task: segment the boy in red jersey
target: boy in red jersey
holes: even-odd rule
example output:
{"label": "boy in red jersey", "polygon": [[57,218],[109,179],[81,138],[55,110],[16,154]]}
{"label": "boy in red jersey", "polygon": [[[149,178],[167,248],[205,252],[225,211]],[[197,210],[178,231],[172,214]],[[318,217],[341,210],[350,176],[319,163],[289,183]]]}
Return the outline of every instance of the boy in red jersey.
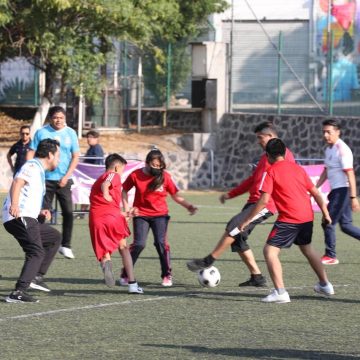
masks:
{"label": "boy in red jersey", "polygon": [[[165,171],[166,166],[163,155],[158,149],[153,149],[147,154],[146,161],[146,166],[131,173],[123,184],[123,201],[125,210],[127,210],[127,192],[134,186],[136,190],[135,194],[134,205],[138,210],[138,214],[133,218],[134,238],[133,242],[130,247],[130,251],[134,265],[145,246],[147,237],[150,228],[154,236],[154,243],[160,259],[161,269],[162,286],[168,287],[172,285],[172,276],[170,260],[170,248],[167,238],[167,229],[170,218],[168,214],[168,208],[166,199],[169,193],[174,201],[184,207],[193,215],[197,210],[197,208],[178,195],[178,188],[174,183],[169,173]],[[128,276],[127,271],[122,271],[119,284],[124,285],[128,282]]]}
{"label": "boy in red jersey", "polygon": [[299,247],[320,280],[313,289],[317,292],[327,295],[334,295],[333,286],[328,280],[320,257],[312,247],[311,243],[314,217],[310,199],[308,192],[312,195],[322,211],[324,223],[332,223],[325,203],[321,195],[308,176],[303,168],[296,164],[285,160],[285,144],[279,139],[271,139],[266,146],[266,151],[269,161],[272,165],[264,175],[260,186],[261,196],[250,214],[233,232],[240,232],[245,230],[254,215],[264,208],[272,196],[279,214],[277,219],[264,247],[264,254],[269,272],[275,287],[272,293],[262,299],[263,302],[290,303],[290,297],[284,286],[281,263],[279,259],[279,255],[282,248],[289,248],[294,242]]}
{"label": "boy in red jersey", "polygon": [[[117,154],[111,154],[106,158],[105,163],[106,170],[104,174],[99,177],[93,185],[91,190],[90,197],[89,225],[92,244],[96,257],[101,263],[104,274],[104,278],[106,285],[111,286],[115,285],[115,279],[112,270],[111,254],[118,248],[122,258],[123,265],[127,272],[129,280],[128,285],[128,292],[135,294],[142,294],[143,290],[138,285],[134,278],[133,265],[126,239],[130,234],[126,218],[121,212],[121,175],[127,162],[124,158]],[[135,211],[131,210],[126,214],[131,217]]]}
{"label": "boy in red jersey", "polygon": [[[190,271],[197,271],[212,266],[214,262],[218,259],[227,248],[231,246],[231,250],[238,253],[241,259],[247,267],[250,273],[250,278],[238,285],[241,287],[248,286],[261,287],[266,286],[266,280],[257,264],[253,253],[247,242],[249,236],[256,225],[262,223],[276,212],[276,208],[271,198],[266,207],[256,214],[248,227],[242,232],[233,236],[229,232],[245,219],[256,203],[260,196],[259,188],[263,174],[270,166],[266,154],[264,152],[252,174],[233,189],[220,197],[220,202],[224,204],[226,200],[231,199],[248,192],[249,196],[247,202],[240,212],[231,218],[227,224],[225,231],[213,250],[208,256],[198,259],[193,259],[187,262],[187,266]],[[259,145],[264,151],[268,141],[273,138],[277,138],[277,131],[272,122],[263,122],[256,126],[254,130]],[[289,161],[295,162],[292,152],[287,148],[285,158]]]}

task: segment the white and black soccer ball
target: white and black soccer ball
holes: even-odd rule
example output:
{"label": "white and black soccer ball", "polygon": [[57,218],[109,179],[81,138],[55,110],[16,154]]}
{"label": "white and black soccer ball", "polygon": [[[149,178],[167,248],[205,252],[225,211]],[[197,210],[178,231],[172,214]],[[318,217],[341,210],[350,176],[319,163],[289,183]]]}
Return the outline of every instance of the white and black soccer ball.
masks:
{"label": "white and black soccer ball", "polygon": [[211,266],[211,267],[198,271],[198,280],[201,286],[212,288],[218,286],[220,282],[221,278],[219,270],[214,266]]}

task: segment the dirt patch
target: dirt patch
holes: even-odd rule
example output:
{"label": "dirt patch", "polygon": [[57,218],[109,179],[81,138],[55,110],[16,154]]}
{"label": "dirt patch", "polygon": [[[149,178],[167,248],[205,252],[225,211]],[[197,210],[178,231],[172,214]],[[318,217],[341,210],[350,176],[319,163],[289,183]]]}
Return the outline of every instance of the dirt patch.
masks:
{"label": "dirt patch", "polygon": [[[181,135],[181,133],[168,129],[151,127],[143,129],[141,133],[137,133],[135,129],[123,131],[119,129],[107,130],[100,130],[101,134],[99,142],[106,153],[116,152],[123,153],[135,153],[146,154],[154,145],[164,152],[178,152],[183,150],[178,144],[178,139]],[[0,112],[0,147],[8,148],[19,139],[19,128],[23,125],[32,123],[28,120],[18,120]],[[88,147],[85,137],[80,140],[81,153],[85,153]]]}

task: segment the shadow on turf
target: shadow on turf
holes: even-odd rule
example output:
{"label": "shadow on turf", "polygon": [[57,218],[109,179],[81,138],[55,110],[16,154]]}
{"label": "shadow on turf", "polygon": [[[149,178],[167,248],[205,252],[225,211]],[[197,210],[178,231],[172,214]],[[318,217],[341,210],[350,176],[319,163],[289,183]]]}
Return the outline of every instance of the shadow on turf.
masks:
{"label": "shadow on turf", "polygon": [[240,348],[217,348],[217,349],[200,346],[172,345],[162,344],[142,344],[142,346],[147,347],[165,348],[170,349],[183,350],[185,349],[196,354],[221,355],[237,357],[243,357],[261,359],[268,359],[272,358],[281,359],[315,359],[338,360],[355,359],[354,355],[344,355],[331,352],[321,351],[286,349],[264,349]]}

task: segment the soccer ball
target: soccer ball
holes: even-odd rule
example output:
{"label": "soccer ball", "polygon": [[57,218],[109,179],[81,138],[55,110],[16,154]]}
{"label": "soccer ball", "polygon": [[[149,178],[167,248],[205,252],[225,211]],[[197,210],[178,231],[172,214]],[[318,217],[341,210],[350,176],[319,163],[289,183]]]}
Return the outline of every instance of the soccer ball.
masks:
{"label": "soccer ball", "polygon": [[219,270],[216,267],[212,266],[211,267],[198,271],[198,280],[200,284],[201,285],[205,287],[210,287],[210,288],[218,286],[221,278]]}

